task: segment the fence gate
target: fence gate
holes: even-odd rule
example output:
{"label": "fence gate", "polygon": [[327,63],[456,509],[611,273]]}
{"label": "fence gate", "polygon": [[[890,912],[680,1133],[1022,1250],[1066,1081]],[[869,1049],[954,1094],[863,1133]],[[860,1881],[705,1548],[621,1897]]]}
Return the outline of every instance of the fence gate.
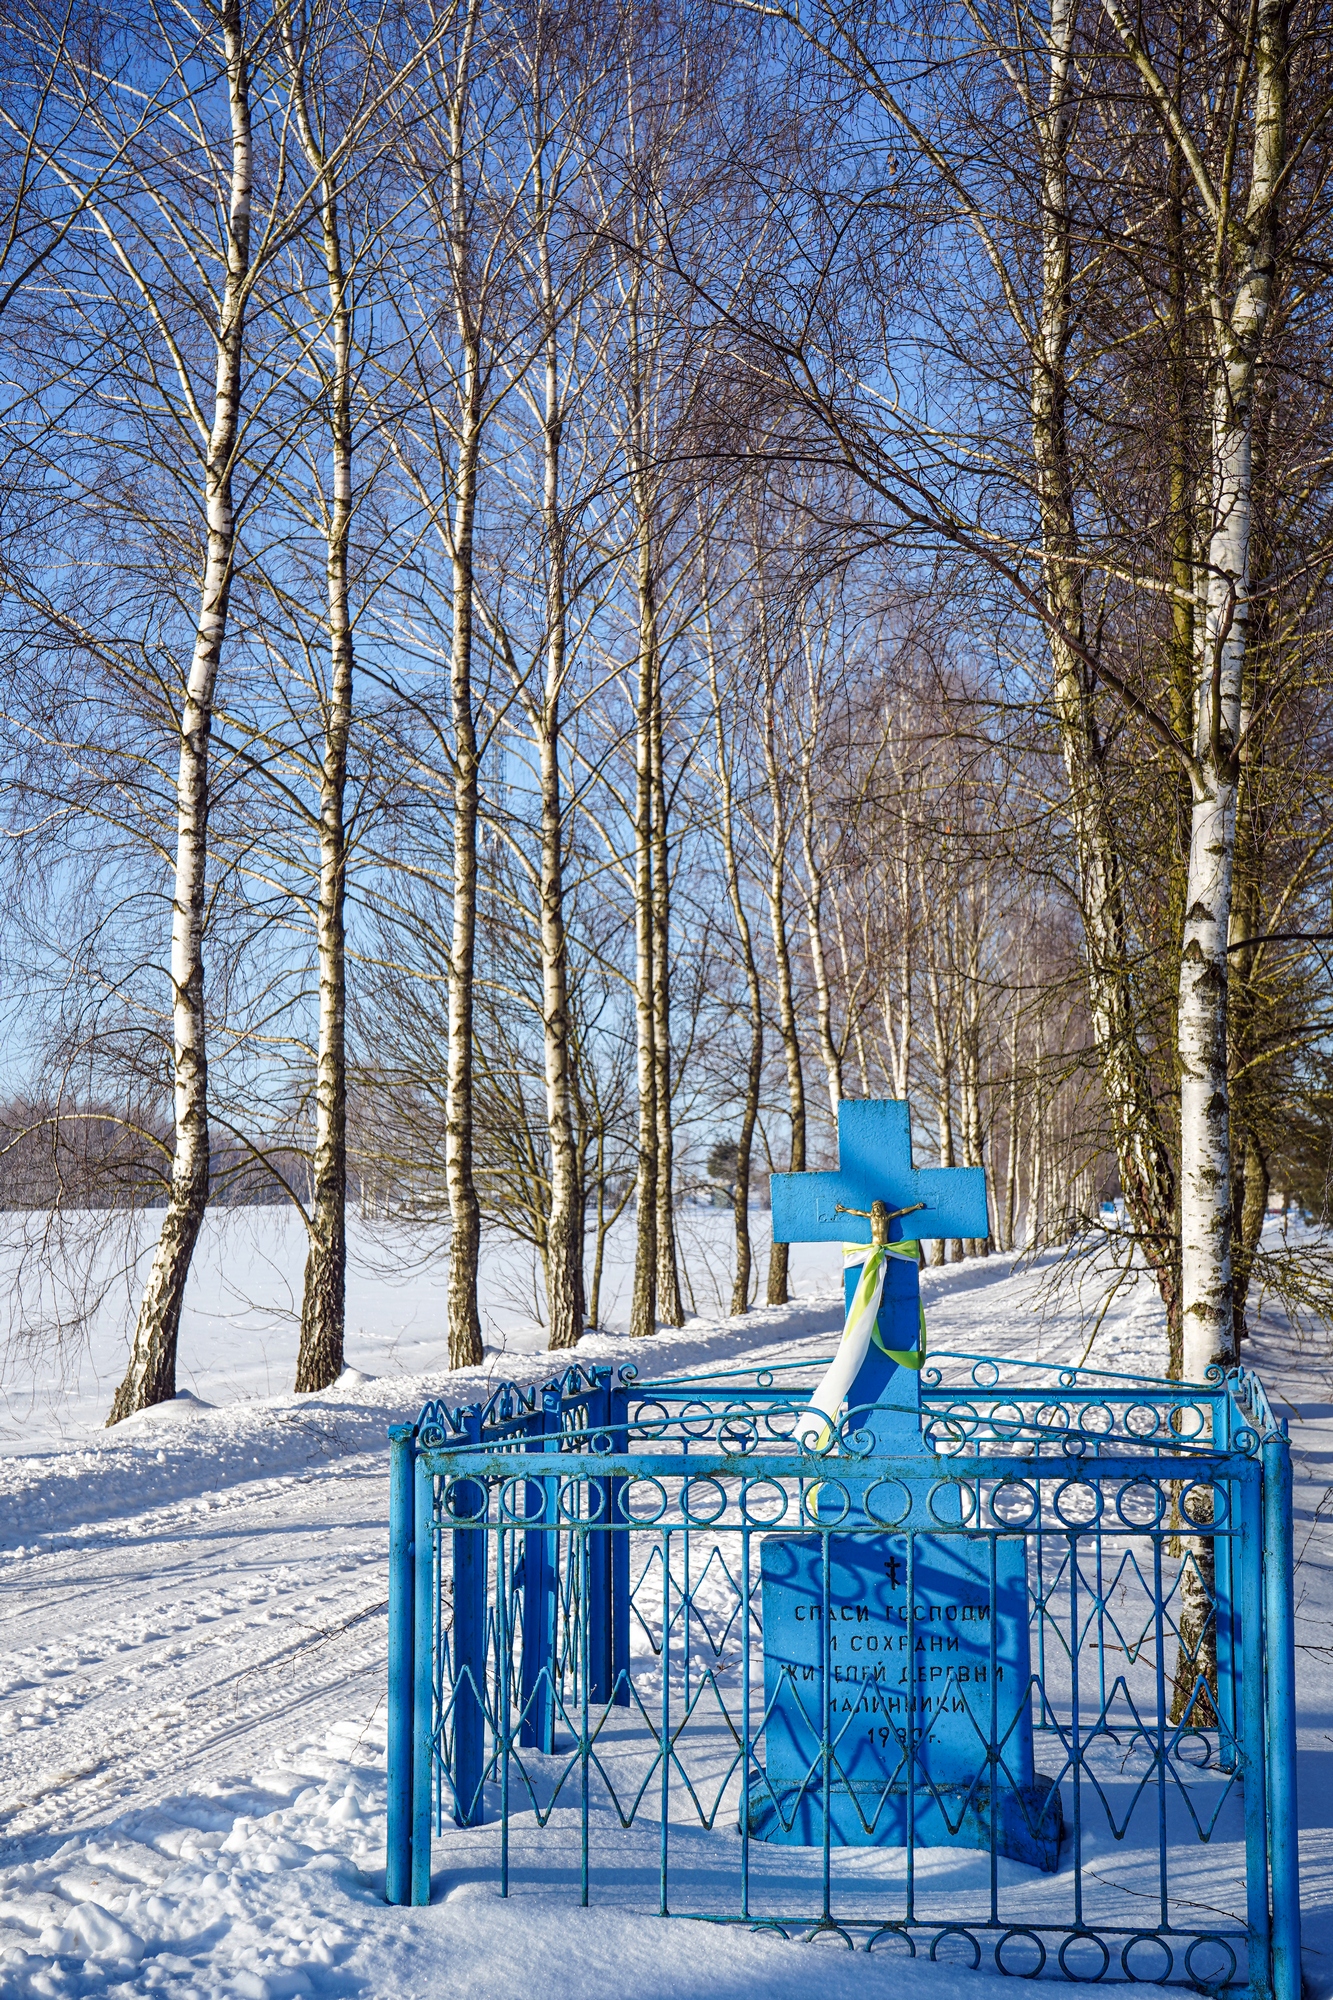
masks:
{"label": "fence gate", "polygon": [[462,1827],[468,1870],[490,1869],[502,1896],[565,1885],[573,1897],[1035,1975],[1141,1980],[1299,2000],[1290,1446],[1255,1375],[1237,1370],[1204,1386],[945,1353],[922,1372],[922,1455],[883,1457],[850,1413],[817,1451],[800,1442],[811,1364],[638,1382],[632,1369],[574,1368],[541,1390],[502,1386],[483,1407],[425,1406],[416,1425],[391,1430],[388,1901],[429,1901],[432,1832]]}

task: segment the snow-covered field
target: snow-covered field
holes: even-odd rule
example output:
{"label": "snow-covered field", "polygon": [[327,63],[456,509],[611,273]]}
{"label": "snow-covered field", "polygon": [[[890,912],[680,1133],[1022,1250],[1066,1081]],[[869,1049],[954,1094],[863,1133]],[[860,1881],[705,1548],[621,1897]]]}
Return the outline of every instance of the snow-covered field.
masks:
{"label": "snow-covered field", "polygon": [[[12,1370],[6,1381],[9,1457],[0,1458],[0,1995],[325,1996],[687,2000],[907,1994],[979,2000],[984,1974],[802,1946],[742,1931],[655,1919],[630,1892],[582,1912],[564,1890],[501,1901],[470,1867],[465,1833],[436,1843],[437,1901],[425,1911],[383,1905],[386,1428],[433,1394],[472,1401],[490,1380],[548,1374],[516,1260],[497,1250],[488,1269],[488,1354],[483,1371],[450,1377],[443,1369],[443,1288],[438,1271],[392,1286],[386,1245],[358,1240],[349,1307],[349,1377],[317,1399],[288,1395],[302,1247],[281,1217],[224,1216],[207,1244],[182,1338],[182,1379],[195,1395],[108,1433],[99,1424],[124,1358],[109,1319],[62,1376]],[[1297,1457],[1298,1665],[1306,1972],[1315,2000],[1333,1994],[1333,1639],[1333,1357],[1269,1330],[1248,1357],[1290,1409]],[[653,1372],[774,1350],[789,1356],[826,1349],[840,1321],[833,1258],[815,1251],[798,1266],[799,1303],[729,1322],[717,1315],[716,1279],[725,1272],[725,1216],[692,1218],[696,1320],[652,1342]],[[1089,1331],[1072,1297],[1051,1301],[1037,1274],[995,1259],[925,1274],[931,1345],[1078,1359]],[[1096,1335],[1093,1364],[1159,1368],[1161,1314],[1146,1280],[1119,1299]],[[612,1332],[584,1342],[589,1359],[630,1359],[631,1343]]]}

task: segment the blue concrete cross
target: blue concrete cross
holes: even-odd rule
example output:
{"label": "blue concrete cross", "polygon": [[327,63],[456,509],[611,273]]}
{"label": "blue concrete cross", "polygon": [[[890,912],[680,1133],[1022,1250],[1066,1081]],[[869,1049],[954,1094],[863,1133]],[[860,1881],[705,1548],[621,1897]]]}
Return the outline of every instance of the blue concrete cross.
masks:
{"label": "blue concrete cross", "polygon": [[[766,1536],[761,1549],[766,1783],[747,1791],[748,1831],[762,1841],[816,1848],[826,1839],[850,1846],[942,1845],[984,1848],[1052,1872],[1058,1864],[1062,1822],[1059,1789],[1034,1769],[1026,1538],[1022,1534],[972,1537],[966,1530],[961,1490],[923,1445],[920,1426],[919,1287],[916,1256],[889,1256],[876,1331],[848,1395],[849,1430],[872,1434],[872,1450],[897,1462],[895,1476],[912,1497],[911,1533],[870,1533],[872,1480],[849,1455],[818,1483],[815,1506],[829,1533]],[[873,1100],[839,1106],[839,1170],[772,1177],[773,1239],[871,1243],[871,1204],[884,1203],[879,1241],[985,1237],[989,1226],[982,1169],[912,1169],[908,1104]],[[888,1348],[918,1365],[899,1365]],[[849,1298],[860,1272],[847,1276]]]}
{"label": "blue concrete cross", "polygon": [[[888,1226],[892,1243],[919,1238],[985,1238],[989,1225],[983,1168],[916,1169],[912,1166],[909,1104],[899,1100],[843,1100],[838,1109],[839,1167],[833,1171],[773,1175],[771,1182],[773,1240],[783,1242],[871,1242],[871,1224],[867,1213],[877,1199],[897,1214]],[[909,1351],[918,1348],[920,1321],[919,1275],[914,1259],[890,1256],[876,1334],[848,1398],[850,1409],[866,1409],[880,1450],[919,1451],[919,1369],[901,1369],[885,1350]],[[860,1272],[856,1267],[845,1274],[845,1289],[848,1306]]]}

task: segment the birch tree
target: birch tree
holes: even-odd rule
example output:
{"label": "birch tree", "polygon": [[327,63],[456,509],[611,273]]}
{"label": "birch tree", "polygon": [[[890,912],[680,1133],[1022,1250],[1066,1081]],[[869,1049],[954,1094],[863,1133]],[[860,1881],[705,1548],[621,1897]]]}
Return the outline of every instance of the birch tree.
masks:
{"label": "birch tree", "polygon": [[[238,0],[225,0],[218,15],[201,23],[199,53],[217,64],[228,106],[229,168],[218,188],[221,239],[215,246],[190,234],[181,251],[219,260],[202,300],[204,324],[216,355],[210,404],[200,392],[183,343],[168,322],[146,264],[144,240],[134,241],[110,214],[97,218],[175,367],[180,398],[198,440],[206,537],[193,652],[181,691],[176,843],[170,951],[174,1148],[169,1199],[139,1310],[127,1372],[112,1402],[109,1424],[174,1395],[176,1349],[186,1281],[209,1194],[209,1142],[203,944],[206,893],[210,734],[236,557],[235,463],[244,381],[246,318],[253,290],[252,212],[255,166],[251,108],[252,39]],[[179,228],[163,202],[158,215],[170,241]]]}
{"label": "birch tree", "polygon": [[[758,576],[754,649],[761,679],[761,745],[768,809],[760,837],[766,849],[768,910],[773,956],[778,1038],[783,1054],[787,1088],[789,1129],[789,1171],[800,1172],[806,1167],[806,1103],[803,1058],[796,1008],[795,979],[789,929],[789,858],[790,824],[787,771],[779,736],[779,694],[783,663],[775,659],[763,578]],[[785,1304],[789,1296],[789,1244],[771,1244],[766,1295],[768,1304]]]}
{"label": "birch tree", "polygon": [[1201,1381],[1210,1365],[1234,1359],[1227,1005],[1239,766],[1251,720],[1242,710],[1251,596],[1255,387],[1274,301],[1281,200],[1287,162],[1288,7],[1279,0],[1258,0],[1240,50],[1225,50],[1227,85],[1215,113],[1220,129],[1212,133],[1193,127],[1161,67],[1117,0],[1105,0],[1106,11],[1171,144],[1179,150],[1213,241],[1201,291],[1211,343],[1210,492],[1203,561],[1203,613],[1196,636],[1191,736],[1182,748],[1192,799],[1178,1006],[1182,1170],[1180,1196],[1183,1373]]}
{"label": "birch tree", "polygon": [[[1173,1324],[1179,1326],[1179,1258],[1174,1222],[1175,1172],[1139,1036],[1122,857],[1115,838],[1099,699],[1104,688],[1132,702],[1133,692],[1090,637],[1083,597],[1090,561],[1078,518],[1079,481],[1068,420],[1068,353],[1075,312],[1074,218],[1069,195],[1069,147],[1081,90],[1075,62],[1078,8],[1057,0],[1046,17],[1011,22],[973,6],[949,17],[959,37],[945,48],[945,25],[908,7],[889,27],[869,12],[841,12],[814,0],[809,7],[755,4],[751,10],[783,21],[831,74],[852,86],[914,160],[916,173],[902,203],[904,243],[919,224],[911,196],[924,187],[924,215],[933,214],[930,189],[950,208],[994,289],[986,305],[1008,318],[1026,377],[1031,462],[1015,473],[1036,495],[1038,579],[1026,576],[1027,546],[992,530],[972,480],[950,453],[948,427],[899,407],[894,423],[842,391],[841,382],[870,367],[867,358],[808,351],[788,322],[769,321],[762,333],[778,348],[803,413],[825,428],[837,457],[885,510],[885,540],[911,531],[991,571],[1041,627],[1051,660],[1051,698],[1067,774],[1067,803],[1077,855],[1093,1022],[1127,1203]],[[972,372],[955,306],[961,290],[969,300],[976,277],[960,244],[956,261],[929,259],[924,268],[940,270],[947,302],[924,307],[967,378]],[[970,78],[989,71],[1000,99],[1010,100],[1019,138],[996,150],[991,127],[975,130]],[[1018,203],[993,199],[997,183],[1008,183]],[[893,261],[893,281],[905,289],[904,255]],[[946,97],[956,69],[962,109]],[[1003,233],[1015,212],[1027,217],[1010,236]]]}
{"label": "birch tree", "polygon": [[[504,386],[495,382],[508,236],[504,204],[492,202],[490,149],[496,96],[491,36],[483,0],[444,1],[425,13],[421,67],[408,78],[397,105],[400,143],[439,264],[410,242],[402,258],[402,317],[408,354],[403,373],[410,404],[420,403],[420,422],[410,424],[398,456],[402,474],[444,554],[449,574],[448,649],[451,899],[447,968],[448,1018],[444,1167],[450,1217],[448,1304],[450,1365],[478,1365],[483,1353],[477,1290],[482,1218],[474,1167],[474,1029],[478,911],[478,836],[482,758],[475,659],[477,538],[485,437]],[[391,408],[399,385],[386,383],[383,394]]]}
{"label": "birch tree", "polygon": [[719,839],[726,892],[736,932],[747,1001],[747,1050],[737,1140],[732,1203],[735,1256],[731,1314],[747,1313],[751,1303],[753,1257],[749,1223],[753,1149],[761,1101],[765,1045],[765,1011],[754,938],[744,890],[737,839],[737,815],[734,778],[740,705],[733,700],[729,722],[722,686],[711,580],[712,550],[704,540],[700,560],[702,638],[707,685],[712,712]]}
{"label": "birch tree", "polygon": [[347,1165],[346,964],[345,908],[348,860],[346,809],[348,753],[353,711],[355,654],[348,550],[354,509],[353,299],[336,166],[332,166],[310,87],[310,33],[307,19],[296,20],[289,8],[281,22],[299,138],[316,189],[315,202],[327,295],[328,366],[325,374],[332,489],[323,515],[330,675],[323,707],[323,752],[319,776],[319,877],[315,916],[315,946],[319,986],[312,1193],[295,1384],[297,1392],[321,1390],[336,1381],[344,1366]]}
{"label": "birch tree", "polygon": [[545,1263],[550,1348],[574,1347],[584,1332],[583,1209],[571,1009],[565,861],[569,835],[566,724],[577,661],[579,626],[590,614],[586,601],[572,618],[573,602],[588,597],[588,579],[575,566],[585,544],[577,518],[588,497],[566,462],[571,453],[585,479],[591,458],[599,484],[602,470],[584,413],[574,407],[602,359],[583,317],[594,272],[573,223],[581,164],[594,147],[603,81],[603,52],[594,37],[577,51],[563,49],[550,21],[540,13],[516,61],[527,101],[528,142],[516,199],[513,256],[527,268],[534,332],[534,374],[515,377],[517,401],[528,408],[539,432],[540,518],[540,617],[532,676],[519,663],[519,642],[503,624],[498,591],[488,616],[509,668],[533,743],[539,814],[539,858],[535,869],[549,1184]]}

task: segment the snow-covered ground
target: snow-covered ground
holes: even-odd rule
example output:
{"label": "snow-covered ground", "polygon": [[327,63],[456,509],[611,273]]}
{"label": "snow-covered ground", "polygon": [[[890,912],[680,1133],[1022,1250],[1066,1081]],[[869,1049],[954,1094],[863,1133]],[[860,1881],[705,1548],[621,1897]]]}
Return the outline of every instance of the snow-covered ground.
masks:
{"label": "snow-covered ground", "polygon": [[[106,1433],[99,1424],[124,1355],[110,1317],[62,1379],[7,1378],[12,1456],[0,1459],[0,1995],[357,1996],[575,2000],[749,2000],[901,1994],[980,2000],[987,1976],[861,1953],[829,1952],[733,1929],[657,1920],[629,1892],[584,1912],[564,1890],[501,1901],[468,1864],[468,1834],[436,1843],[437,1901],[425,1911],[383,1905],[386,1428],[433,1394],[468,1402],[498,1377],[548,1374],[512,1263],[492,1284],[486,1367],[468,1376],[443,1371],[443,1291],[437,1272],[392,1287],[385,1246],[359,1241],[351,1301],[348,1378],[321,1398],[287,1395],[302,1247],[280,1217],[224,1217],[209,1244],[182,1339],[182,1376],[196,1395]],[[1290,1410],[1297,1457],[1298,1667],[1306,1970],[1315,2000],[1333,1994],[1333,1685],[1333,1355],[1272,1330],[1256,1338],[1250,1359]],[[1090,1328],[1069,1294],[1054,1299],[1036,1273],[996,1259],[924,1274],[931,1345],[1078,1360]],[[813,1252],[798,1268],[799,1303],[727,1322],[696,1275],[698,1319],[650,1343],[653,1372],[749,1356],[825,1351],[840,1321],[832,1257]],[[1118,1368],[1161,1367],[1161,1314],[1146,1280],[1120,1296],[1097,1333],[1090,1361]],[[701,1270],[725,1271],[725,1217],[697,1216]],[[646,1350],[613,1333],[588,1338],[580,1356],[645,1363]]]}

